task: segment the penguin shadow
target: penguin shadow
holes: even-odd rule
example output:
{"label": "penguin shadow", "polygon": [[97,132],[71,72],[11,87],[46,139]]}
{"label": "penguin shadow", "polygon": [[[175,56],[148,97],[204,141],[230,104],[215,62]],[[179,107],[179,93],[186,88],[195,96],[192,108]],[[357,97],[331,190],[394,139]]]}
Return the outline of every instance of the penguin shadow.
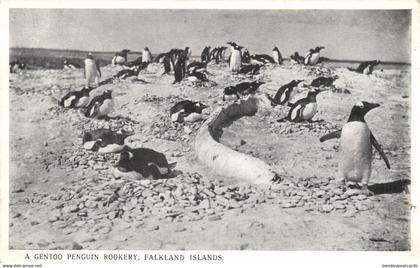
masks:
{"label": "penguin shadow", "polygon": [[408,188],[407,186],[411,184],[411,181],[407,179],[401,179],[403,180],[398,180],[390,182],[385,183],[381,183],[375,184],[368,186],[368,189],[374,193],[375,195],[386,194],[393,194],[397,193],[408,192]]}

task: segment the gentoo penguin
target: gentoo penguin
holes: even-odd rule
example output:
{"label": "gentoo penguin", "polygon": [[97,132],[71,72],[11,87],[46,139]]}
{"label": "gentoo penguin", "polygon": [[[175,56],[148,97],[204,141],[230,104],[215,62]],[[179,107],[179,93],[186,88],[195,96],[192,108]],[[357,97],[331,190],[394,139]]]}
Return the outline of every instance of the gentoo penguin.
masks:
{"label": "gentoo penguin", "polygon": [[202,62],[200,62],[194,61],[196,62],[191,62],[191,63],[187,65],[187,73],[189,74],[195,72],[206,72],[207,64]]}
{"label": "gentoo penguin", "polygon": [[323,76],[316,78],[311,82],[310,86],[315,87],[330,87],[338,77],[336,74],[335,76],[329,77],[323,77]]}
{"label": "gentoo penguin", "polygon": [[241,49],[244,48],[240,46],[233,42],[229,42],[228,44],[231,44],[232,50],[231,49],[230,64],[230,70],[233,72],[239,72],[242,65],[242,60]]}
{"label": "gentoo penguin", "polygon": [[201,62],[204,63],[208,63],[210,60],[210,48],[212,47],[208,46],[205,46],[205,47],[202,52],[201,55]]}
{"label": "gentoo penguin", "polygon": [[130,50],[128,49],[123,49],[122,51],[115,53],[115,54],[112,60],[112,64],[115,65],[122,65],[127,63],[127,55]]}
{"label": "gentoo penguin", "polygon": [[134,134],[133,132],[129,132],[124,130],[114,131],[107,129],[101,128],[93,130],[84,132],[83,137],[83,145],[85,149],[90,150],[97,151],[100,153],[114,153],[122,151],[125,147],[124,142],[125,138]]}
{"label": "gentoo penguin", "polygon": [[290,55],[291,62],[296,64],[300,64],[304,63],[305,59],[303,56],[302,56],[298,54],[300,53],[296,52],[292,55]]}
{"label": "gentoo penguin", "polygon": [[63,68],[66,69],[77,69],[82,67],[79,64],[75,63],[73,63],[69,61],[66,59],[64,59],[63,64]]}
{"label": "gentoo penguin", "polygon": [[152,62],[152,55],[148,47],[145,47],[143,51],[142,52],[142,62],[144,63],[148,63]]}
{"label": "gentoo penguin", "polygon": [[272,51],[273,58],[275,62],[276,63],[280,65],[281,64],[282,64],[283,59],[281,54],[277,46],[275,46]]}
{"label": "gentoo penguin", "polygon": [[306,65],[314,65],[318,63],[320,56],[320,50],[324,49],[326,47],[324,47],[320,46],[322,47],[317,47],[314,49],[310,49],[305,56],[304,63]]}
{"label": "gentoo penguin", "polygon": [[251,56],[251,59],[263,64],[269,63],[273,63],[274,65],[275,61],[271,56],[264,54],[256,54]]}
{"label": "gentoo penguin", "polygon": [[288,114],[286,118],[278,120],[278,122],[283,122],[281,121],[287,120],[291,122],[301,122],[306,121],[311,122],[313,118],[317,112],[317,106],[316,95],[323,91],[316,88],[310,90],[305,98],[300,99],[293,104],[289,104],[291,107]]}
{"label": "gentoo penguin", "polygon": [[163,178],[167,177],[170,173],[170,168],[167,160],[164,154],[147,148],[142,148],[132,149],[125,146],[125,150],[120,153],[119,161],[118,162],[114,169],[113,175],[117,178],[124,177],[137,180],[144,179],[156,179]]}
{"label": "gentoo penguin", "polygon": [[98,62],[94,59],[92,54],[90,53],[89,52],[84,62],[84,78],[86,79],[85,83],[85,87],[89,87],[93,82],[97,88],[99,85],[99,79],[101,76],[101,71]]}
{"label": "gentoo penguin", "polygon": [[292,81],[286,84],[281,86],[278,90],[274,98],[267,94],[266,95],[271,102],[272,106],[281,105],[288,105],[289,101],[292,100],[292,99],[295,94],[296,93],[294,89],[304,80],[292,80]]}
{"label": "gentoo penguin", "polygon": [[261,69],[263,65],[259,64],[249,64],[247,65],[243,65],[240,70],[239,73],[246,74],[254,75],[258,74],[260,69]]}
{"label": "gentoo penguin", "polygon": [[364,118],[365,115],[371,110],[381,105],[363,101],[355,104],[352,109],[348,120],[341,130],[330,133],[320,138],[321,142],[334,138],[340,138],[339,161],[339,174],[340,178],[343,182],[348,181],[361,182],[363,192],[370,194],[370,192],[367,187],[371,173],[372,151],[372,144],[383,159],[388,169],[390,169],[390,165],[388,160],[380,145],[371,132]]}
{"label": "gentoo penguin", "polygon": [[71,91],[61,98],[60,102],[59,100],[59,105],[65,108],[79,108],[86,107],[89,103],[89,98],[90,100],[89,93],[95,88],[91,87],[83,87],[81,90],[77,91]]}
{"label": "gentoo penguin", "polygon": [[216,63],[224,62],[225,49],[226,51],[227,47],[223,46],[221,47],[218,47],[216,53],[215,52]]}
{"label": "gentoo penguin", "polygon": [[17,71],[25,69],[26,65],[26,64],[21,62],[15,61],[13,61],[9,63],[9,69],[10,73],[16,73]]}
{"label": "gentoo penguin", "polygon": [[114,105],[112,97],[112,92],[111,90],[107,90],[102,94],[94,97],[90,102],[86,109],[85,114],[86,117],[95,118],[101,118],[106,116],[111,112],[112,112]]}
{"label": "gentoo penguin", "polygon": [[171,120],[174,122],[181,122],[186,121],[190,122],[195,121],[202,119],[202,112],[205,108],[209,107],[204,104],[199,102],[195,102],[188,100],[184,100],[177,103],[172,107],[171,106],[170,112]]}
{"label": "gentoo penguin", "polygon": [[382,62],[375,60],[373,61],[367,61],[360,64],[357,69],[347,68],[351,71],[354,71],[361,74],[365,74],[367,75],[372,74],[373,68],[377,65],[381,64]]}
{"label": "gentoo penguin", "polygon": [[174,62],[173,60],[174,66],[174,75],[175,79],[173,83],[177,83],[183,81],[181,80],[185,77],[186,71],[186,62],[187,60],[186,55],[187,51],[185,49],[184,51],[180,51],[174,52]]}
{"label": "gentoo penguin", "polygon": [[224,89],[223,100],[236,100],[243,96],[247,95],[254,94],[262,84],[265,84],[265,82],[259,81],[255,81],[251,82],[243,82],[238,84],[234,86],[229,86],[225,88]]}
{"label": "gentoo penguin", "polygon": [[250,63],[251,61],[251,57],[249,52],[248,49],[245,49],[242,56],[242,62],[245,63]]}

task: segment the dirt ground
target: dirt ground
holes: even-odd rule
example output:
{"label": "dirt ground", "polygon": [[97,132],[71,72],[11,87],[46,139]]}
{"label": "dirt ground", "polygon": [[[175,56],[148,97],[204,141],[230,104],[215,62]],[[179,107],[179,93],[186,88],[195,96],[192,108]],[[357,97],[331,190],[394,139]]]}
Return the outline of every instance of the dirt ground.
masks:
{"label": "dirt ground", "polygon": [[[234,179],[217,175],[197,159],[194,152],[194,136],[201,123],[174,126],[168,119],[169,108],[180,98],[198,100],[210,106],[205,112],[206,117],[221,104],[223,88],[250,78],[230,74],[226,65],[209,65],[210,79],[217,84],[211,87],[196,87],[185,82],[172,86],[173,76],[160,76],[151,69],[140,76],[146,83],[130,79],[102,86],[92,93],[97,95],[106,89],[112,89],[115,105],[114,119],[108,121],[87,119],[77,110],[65,110],[58,107],[57,100],[71,89],[76,89],[83,85],[82,70],[34,70],[10,75],[10,193],[9,246],[16,249],[130,249],[313,250],[410,250],[410,127],[409,118],[410,86],[409,68],[377,70],[370,76],[353,73],[344,68],[308,67],[286,63],[281,66],[266,66],[257,77],[267,83],[259,88],[262,93],[274,94],[280,86],[294,79],[304,79],[307,84],[321,73],[333,73],[339,76],[334,87],[349,90],[351,95],[329,91],[318,95],[318,114],[313,118],[322,122],[295,124],[275,122],[285,113],[284,108],[266,109],[258,112],[256,116],[241,118],[225,129],[220,142],[231,148],[263,159],[284,178],[283,183],[269,187],[248,185]],[[344,124],[354,103],[361,100],[375,102],[381,105],[366,116],[366,120],[377,139],[381,144],[391,164],[390,171],[375,152],[369,188],[376,194],[372,197],[328,194],[337,190],[332,185],[337,172],[337,157],[338,139],[319,143],[320,136]],[[176,163],[174,178],[154,182],[131,182],[113,179],[110,170],[118,157],[84,152],[80,137],[84,130],[98,127],[124,128],[134,130],[136,134],[126,140],[132,146],[142,146],[165,153],[170,163]],[[121,67],[107,66],[103,69],[104,79],[115,74]],[[216,195],[205,199],[202,193],[208,183]],[[172,198],[181,184],[186,198]],[[194,186],[199,189],[198,198],[190,199]],[[165,202],[152,201],[168,191]],[[296,98],[306,95],[307,89],[301,87]],[[146,195],[144,188],[154,190],[167,189]],[[182,208],[178,203],[180,199],[190,202]],[[133,195],[141,186],[142,194]],[[223,200],[234,202],[226,205]]]}

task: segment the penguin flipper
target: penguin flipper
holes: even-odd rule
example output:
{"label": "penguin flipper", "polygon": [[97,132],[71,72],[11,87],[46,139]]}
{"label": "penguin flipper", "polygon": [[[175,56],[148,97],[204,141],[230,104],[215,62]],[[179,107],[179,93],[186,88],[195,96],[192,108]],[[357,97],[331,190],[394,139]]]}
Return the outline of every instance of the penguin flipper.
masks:
{"label": "penguin flipper", "polygon": [[372,132],[370,138],[371,138],[371,142],[374,148],[377,150],[384,161],[388,169],[392,168],[390,166],[390,165],[389,161],[386,156],[380,145],[376,139],[373,135]]}
{"label": "penguin flipper", "polygon": [[330,139],[336,138],[340,138],[341,136],[341,129],[336,131],[335,131],[327,134],[321,137],[320,140],[322,142],[323,142]]}

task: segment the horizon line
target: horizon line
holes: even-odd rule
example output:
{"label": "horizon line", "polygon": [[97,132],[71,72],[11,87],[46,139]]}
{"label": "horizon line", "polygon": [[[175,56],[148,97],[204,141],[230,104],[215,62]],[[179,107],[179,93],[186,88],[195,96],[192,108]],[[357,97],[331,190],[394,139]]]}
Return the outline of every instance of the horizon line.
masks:
{"label": "horizon line", "polygon": [[[72,52],[87,53],[91,52],[92,53],[115,53],[120,51],[103,51],[91,50],[69,49],[50,48],[24,47],[9,47],[9,49],[19,49],[38,50],[42,50],[59,51]],[[330,59],[329,57],[329,62],[341,62],[358,63],[366,61],[367,60],[361,60],[339,59]],[[383,65],[384,64],[406,65],[411,65],[411,62],[397,61],[381,61]],[[142,52],[134,51],[130,51],[129,54],[142,54]],[[192,55],[192,57],[201,57],[201,53],[200,55]],[[291,58],[287,57],[282,58],[284,59],[291,60],[289,59]],[[157,55],[161,53],[165,53],[166,52],[161,52],[159,53],[155,53],[155,55]],[[9,56],[10,58],[10,54],[9,52]]]}

